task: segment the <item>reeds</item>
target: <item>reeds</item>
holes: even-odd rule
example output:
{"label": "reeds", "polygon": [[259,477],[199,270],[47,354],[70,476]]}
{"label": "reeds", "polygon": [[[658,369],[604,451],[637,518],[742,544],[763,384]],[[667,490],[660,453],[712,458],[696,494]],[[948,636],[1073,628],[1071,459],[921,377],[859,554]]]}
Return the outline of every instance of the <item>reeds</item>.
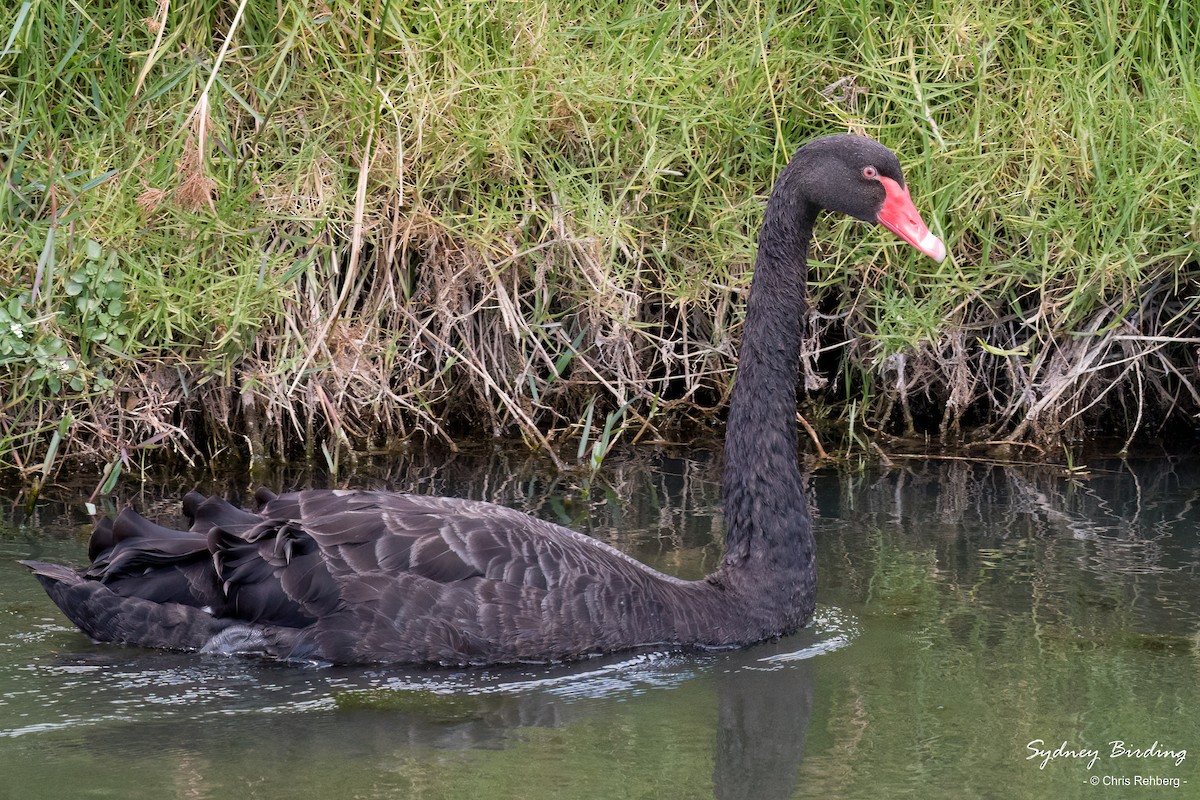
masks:
{"label": "reeds", "polygon": [[67,456],[131,465],[150,447],[191,457],[233,447],[255,456],[352,452],[409,436],[521,435],[534,446],[596,460],[618,439],[646,438],[719,413],[727,396],[764,194],[794,148],[812,136],[851,128],[875,136],[901,154],[917,204],[954,253],[943,265],[928,264],[881,233],[840,219],[822,225],[814,255],[808,414],[862,434],[904,431],[1053,444],[1100,424],[1132,438],[1199,412],[1195,279],[1199,244],[1200,12],[1193,3],[1046,2],[861,4],[579,2],[298,4],[118,2],[91,7],[31,0],[0,9],[0,129],[4,130],[0,193],[0,464],[45,477]]}

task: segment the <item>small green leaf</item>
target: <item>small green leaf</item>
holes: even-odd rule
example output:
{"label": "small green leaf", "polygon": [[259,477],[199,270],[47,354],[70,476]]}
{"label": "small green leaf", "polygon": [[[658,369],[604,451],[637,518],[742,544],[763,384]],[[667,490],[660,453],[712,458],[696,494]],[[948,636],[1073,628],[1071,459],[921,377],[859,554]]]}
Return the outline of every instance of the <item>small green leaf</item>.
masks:
{"label": "small green leaf", "polygon": [[1001,357],[1018,356],[1024,357],[1029,355],[1029,347],[1028,343],[1024,344],[1017,348],[1013,349],[1004,349],[995,347],[989,344],[981,338],[977,338],[978,342],[984,350],[990,354]]}
{"label": "small green leaf", "polygon": [[116,169],[111,169],[89,180],[80,187],[80,193],[85,192],[114,176],[119,171]]}
{"label": "small green leaf", "polygon": [[105,477],[100,490],[100,494],[109,494],[111,493],[120,477],[122,470],[122,464],[119,457],[109,464],[105,471]]}

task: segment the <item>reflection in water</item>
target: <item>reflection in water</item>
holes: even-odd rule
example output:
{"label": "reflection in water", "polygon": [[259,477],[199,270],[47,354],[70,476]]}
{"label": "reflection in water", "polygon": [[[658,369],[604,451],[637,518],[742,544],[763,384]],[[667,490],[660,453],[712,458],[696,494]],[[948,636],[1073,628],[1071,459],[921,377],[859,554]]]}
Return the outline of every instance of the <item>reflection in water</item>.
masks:
{"label": "reflection in water", "polygon": [[[700,701],[716,706],[713,782],[717,798],[790,798],[804,752],[804,741],[812,709],[813,675],[807,660],[847,645],[854,636],[844,617],[821,608],[814,626],[803,633],[741,652],[703,653],[653,652],[550,668],[496,668],[450,672],[428,669],[385,668],[373,670],[307,667],[214,657],[93,648],[61,653],[31,676],[50,702],[42,711],[51,711],[59,697],[83,715],[0,729],[0,740],[31,737],[59,730],[74,730],[90,752],[127,761],[138,754],[158,754],[174,728],[187,727],[187,745],[176,747],[175,758],[185,758],[194,780],[204,777],[201,766],[230,748],[239,749],[261,739],[285,743],[289,759],[320,763],[360,757],[365,751],[379,768],[403,760],[412,748],[456,751],[500,748],[521,741],[520,733],[532,728],[559,728],[578,723],[639,696],[658,694],[656,701],[686,683],[715,676]],[[213,723],[239,717],[249,724],[242,727]],[[112,737],[114,723],[121,727],[119,740]]]}
{"label": "reflection in water", "polygon": [[717,670],[718,721],[715,746],[714,793],[718,800],[745,800],[787,798],[792,796],[804,755],[805,741],[812,711],[813,695],[813,674],[806,662],[794,652],[780,653],[784,659],[768,657],[738,670]]}
{"label": "reflection in water", "polygon": [[[1089,476],[950,461],[901,462],[893,469],[816,473],[810,489],[819,525],[819,617],[810,630],[744,651],[707,653],[647,652],[562,666],[470,670],[324,669],[93,646],[63,620],[15,559],[83,560],[85,518],[78,499],[56,504],[49,496],[26,515],[17,503],[0,508],[0,772],[27,797],[63,797],[94,791],[137,797],[293,796],[299,784],[313,796],[821,798],[899,796],[965,797],[1074,795],[1088,775],[1027,766],[1022,743],[1035,738],[1099,745],[1114,738],[1200,750],[1185,720],[1164,711],[1200,705],[1194,670],[1200,656],[1200,509],[1200,462],[1159,460],[1152,463],[1092,462]],[[412,454],[348,477],[341,485],[395,488],[498,501],[589,533],[666,572],[697,578],[716,565],[723,533],[716,458],[707,453],[656,452],[606,461],[606,471],[592,481],[554,473],[521,454],[460,454],[433,465]],[[193,483],[164,477],[123,498],[159,520],[178,519],[178,497]],[[250,484],[201,477],[196,486],[239,500]],[[331,485],[319,475],[281,474],[266,482],[278,488]],[[1173,774],[1198,781],[1192,759]]]}

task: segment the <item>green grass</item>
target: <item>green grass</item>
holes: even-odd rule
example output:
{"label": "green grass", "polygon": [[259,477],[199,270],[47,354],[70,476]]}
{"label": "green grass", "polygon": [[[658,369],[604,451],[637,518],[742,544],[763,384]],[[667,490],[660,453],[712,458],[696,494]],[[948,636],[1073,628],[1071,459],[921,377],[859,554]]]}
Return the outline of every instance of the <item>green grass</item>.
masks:
{"label": "green grass", "polygon": [[171,4],[159,39],[154,4],[123,1],[92,6],[31,0],[0,9],[0,387],[0,464],[48,475],[47,452],[66,418],[50,462],[91,455],[110,463],[152,446],[191,457],[229,447],[263,455],[372,446],[420,431],[439,437],[513,432],[548,450],[603,436],[605,447],[719,411],[727,396],[764,195],[793,150],[812,136],[849,129],[870,134],[899,152],[917,205],[953,253],[941,266],[923,260],[880,230],[837,219],[821,226],[815,251],[813,342],[832,349],[819,365],[830,384],[810,394],[810,414],[829,421],[859,416],[860,431],[929,431],[1051,443],[1097,424],[1132,434],[1200,411],[1195,375],[1200,165],[1200,9],[1193,2],[1132,4],[1111,0],[831,4],[598,2]]}

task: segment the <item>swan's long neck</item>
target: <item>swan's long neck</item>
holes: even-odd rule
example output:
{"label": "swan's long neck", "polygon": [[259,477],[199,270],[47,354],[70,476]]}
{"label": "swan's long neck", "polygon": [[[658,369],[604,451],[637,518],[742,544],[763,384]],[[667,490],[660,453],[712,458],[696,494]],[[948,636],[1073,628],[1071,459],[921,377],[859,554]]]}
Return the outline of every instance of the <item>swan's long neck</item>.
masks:
{"label": "swan's long neck", "polygon": [[767,207],[759,242],[726,435],[723,492],[727,530],[726,549],[719,572],[729,575],[770,575],[799,584],[811,592],[813,586],[815,542],[797,454],[796,397],[803,317],[806,309],[807,253],[818,208],[805,200],[800,176],[790,169],[781,174]]}

